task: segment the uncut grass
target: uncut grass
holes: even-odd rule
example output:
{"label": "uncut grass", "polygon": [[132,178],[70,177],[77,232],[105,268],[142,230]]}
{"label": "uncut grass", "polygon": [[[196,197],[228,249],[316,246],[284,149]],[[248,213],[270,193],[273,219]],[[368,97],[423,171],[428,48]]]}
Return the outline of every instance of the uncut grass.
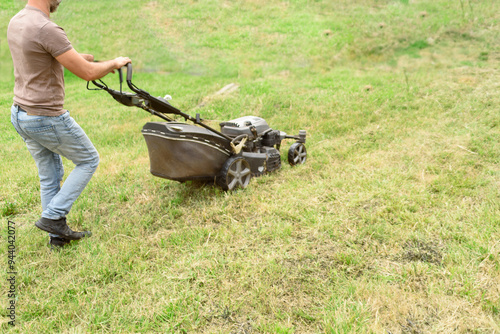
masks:
{"label": "uncut grass", "polygon": [[[139,131],[144,122],[155,119],[142,111],[122,107],[103,94],[86,91],[81,81],[67,74],[67,107],[97,145],[102,160],[98,172],[69,215],[74,227],[92,229],[95,235],[58,253],[49,253],[46,239],[31,224],[39,214],[37,179],[28,153],[6,119],[1,123],[0,140],[4,143],[1,194],[3,216],[18,222],[19,291],[17,332],[131,332],[280,333],[389,332],[393,333],[499,331],[499,171],[498,92],[497,4],[466,2],[464,7],[443,2],[304,2],[206,2],[120,1],[93,1],[93,14],[81,2],[68,0],[57,18],[80,49],[104,59],[120,54],[131,55],[137,68],[134,82],[154,95],[172,94],[175,106],[217,121],[249,114],[265,117],[272,127],[291,133],[303,128],[308,130],[308,163],[295,169],[283,164],[282,171],[253,180],[247,190],[226,194],[217,188],[196,183],[181,184],[152,177],[148,171],[147,149]],[[231,81],[241,85],[237,94],[199,106],[201,101]],[[2,81],[0,103],[7,109],[11,100],[11,82]],[[2,50],[2,72],[6,55]]]}

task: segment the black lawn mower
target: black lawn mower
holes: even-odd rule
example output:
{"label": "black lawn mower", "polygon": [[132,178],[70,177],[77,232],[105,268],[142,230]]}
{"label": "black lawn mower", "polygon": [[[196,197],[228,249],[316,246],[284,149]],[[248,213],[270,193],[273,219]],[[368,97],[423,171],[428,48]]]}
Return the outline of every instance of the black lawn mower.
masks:
{"label": "black lawn mower", "polygon": [[[203,122],[198,113],[194,118],[172,106],[166,98],[152,96],[132,83],[132,65],[128,63],[126,82],[132,93],[122,91],[123,75],[121,69],[118,71],[120,83],[120,92],[110,88],[101,80],[91,82],[98,88],[90,88],[87,82],[87,90],[104,90],[120,103],[126,106],[138,107],[164,120],[164,122],[147,122],[141,130],[147,144],[150,161],[150,172],[155,176],[182,182],[192,180],[213,181],[225,190],[232,190],[239,187],[244,188],[249,184],[251,177],[258,176],[280,169],[281,165],[280,146],[284,139],[295,139],[288,152],[288,163],[293,166],[305,163],[307,158],[306,145],[306,130],[300,130],[298,135],[292,137],[281,131],[271,129],[264,119],[254,116],[246,116],[220,123],[220,132]],[[194,124],[176,121],[166,115],[178,115]]]}

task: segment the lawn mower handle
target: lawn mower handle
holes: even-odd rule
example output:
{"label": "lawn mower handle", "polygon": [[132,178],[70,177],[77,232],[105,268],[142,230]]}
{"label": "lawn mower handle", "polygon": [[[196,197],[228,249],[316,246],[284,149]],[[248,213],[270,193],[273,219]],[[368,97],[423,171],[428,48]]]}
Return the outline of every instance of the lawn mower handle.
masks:
{"label": "lawn mower handle", "polygon": [[[139,97],[146,101],[147,101],[148,106],[157,112],[165,114],[170,114],[179,115],[188,120],[195,122],[197,120],[184,113],[178,109],[174,107],[167,101],[159,97],[155,97],[151,95],[146,91],[140,89],[132,83],[132,75],[133,71],[131,62],[126,65],[127,69],[127,74],[126,79],[128,87]],[[122,74],[122,68],[118,69],[120,80],[120,87],[123,79]]]}
{"label": "lawn mower handle", "polygon": [[[165,114],[169,114],[180,115],[181,117],[209,130],[230,141],[233,139],[226,135],[203,123],[200,118],[198,113],[195,118],[185,113],[174,107],[166,100],[160,97],[155,97],[151,95],[147,92],[135,86],[132,82],[132,76],[133,72],[131,63],[127,63],[127,74],[126,79],[128,87],[140,98],[147,102],[148,107],[158,113]],[[122,75],[121,69],[119,69],[120,81],[120,85],[121,87]]]}

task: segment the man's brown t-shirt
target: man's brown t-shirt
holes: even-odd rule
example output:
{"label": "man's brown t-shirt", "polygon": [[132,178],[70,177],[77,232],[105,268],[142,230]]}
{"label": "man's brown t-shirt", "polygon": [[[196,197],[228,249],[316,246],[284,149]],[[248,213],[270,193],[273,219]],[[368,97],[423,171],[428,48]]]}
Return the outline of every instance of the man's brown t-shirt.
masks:
{"label": "man's brown t-shirt", "polygon": [[14,102],[31,115],[56,116],[63,114],[64,94],[64,67],[54,58],[72,49],[71,45],[63,29],[50,20],[48,16],[40,10],[31,6],[27,6],[12,18],[9,24],[7,34],[8,42],[14,65],[15,84],[14,91]]}

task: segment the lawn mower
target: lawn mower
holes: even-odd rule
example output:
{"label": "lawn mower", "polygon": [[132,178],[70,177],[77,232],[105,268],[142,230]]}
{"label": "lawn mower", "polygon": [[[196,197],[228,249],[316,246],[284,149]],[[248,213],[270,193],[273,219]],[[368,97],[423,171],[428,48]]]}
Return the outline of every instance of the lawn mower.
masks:
{"label": "lawn mower", "polygon": [[[281,168],[280,146],[284,139],[295,139],[288,152],[288,163],[293,166],[305,163],[307,158],[306,145],[306,130],[300,130],[298,135],[292,136],[271,128],[264,119],[254,116],[246,116],[220,123],[220,131],[204,123],[199,114],[193,117],[172,106],[167,98],[154,97],[132,83],[132,65],[128,63],[126,82],[132,93],[122,91],[123,76],[122,69],[118,70],[120,85],[120,91],[109,88],[102,80],[92,81],[94,88],[87,86],[88,90],[103,90],[110,94],[116,101],[126,106],[137,107],[161,118],[165,122],[147,122],[141,130],[147,145],[150,162],[150,172],[155,176],[182,182],[192,180],[213,181],[223,189],[231,191],[239,187],[244,188],[249,184],[251,177],[263,175]],[[180,122],[166,115],[177,115],[192,123]]]}

